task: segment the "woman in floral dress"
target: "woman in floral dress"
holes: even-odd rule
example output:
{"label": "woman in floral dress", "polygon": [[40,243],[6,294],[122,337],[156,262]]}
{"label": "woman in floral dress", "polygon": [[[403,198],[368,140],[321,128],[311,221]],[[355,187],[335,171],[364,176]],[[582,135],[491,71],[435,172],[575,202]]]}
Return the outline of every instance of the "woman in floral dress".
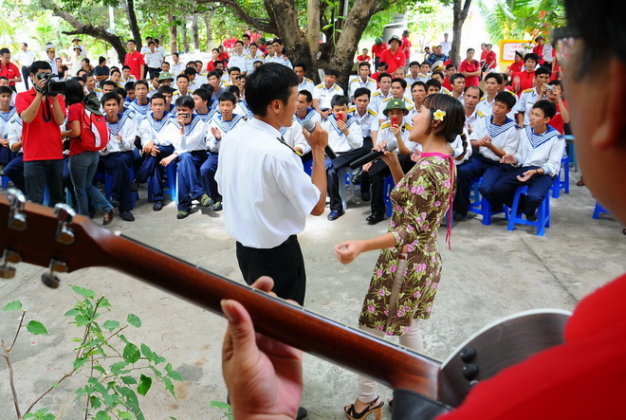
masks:
{"label": "woman in floral dress", "polygon": [[[395,153],[386,152],[383,158],[389,166],[396,185],[391,194],[393,213],[387,234],[368,240],[342,242],[336,246],[335,251],[340,262],[346,264],[352,261],[362,252],[381,249],[359,319],[360,328],[377,336],[398,335],[401,344],[417,351],[422,351],[422,339],[417,323],[418,318],[425,319],[429,317],[440,279],[441,259],[437,245],[437,230],[451,203],[454,192],[455,169],[450,152],[450,145],[462,132],[465,118],[462,104],[451,96],[437,94],[428,96],[413,120],[413,128],[408,138],[422,145],[422,154],[412,156],[417,163],[407,174],[403,173]],[[376,382],[362,376],[359,380],[359,390],[355,403],[344,408],[348,419],[362,419],[372,414],[379,418],[384,404],[376,394]]]}

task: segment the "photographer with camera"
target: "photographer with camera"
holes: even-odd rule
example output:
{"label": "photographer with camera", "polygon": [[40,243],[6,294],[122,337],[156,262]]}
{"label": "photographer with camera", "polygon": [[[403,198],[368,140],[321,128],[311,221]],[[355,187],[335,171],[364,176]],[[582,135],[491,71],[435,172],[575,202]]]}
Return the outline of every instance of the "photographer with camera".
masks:
{"label": "photographer with camera", "polygon": [[52,70],[48,62],[42,61],[36,61],[32,64],[29,76],[33,86],[30,90],[19,93],[16,98],[15,107],[23,122],[22,136],[26,195],[28,200],[38,203],[43,203],[44,187],[48,188],[50,197],[48,205],[53,207],[58,203],[63,201],[63,161],[61,131],[59,126],[65,121],[65,103],[63,98],[58,94],[64,85],[52,80]]}

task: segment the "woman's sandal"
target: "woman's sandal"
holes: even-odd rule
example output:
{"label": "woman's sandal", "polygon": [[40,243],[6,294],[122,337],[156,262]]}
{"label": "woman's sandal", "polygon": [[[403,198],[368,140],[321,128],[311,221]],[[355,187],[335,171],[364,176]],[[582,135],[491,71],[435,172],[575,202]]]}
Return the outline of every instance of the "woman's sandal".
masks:
{"label": "woman's sandal", "polygon": [[370,402],[364,410],[360,412],[356,411],[354,404],[344,407],[344,411],[348,419],[353,420],[366,419],[372,414],[374,414],[376,420],[381,420],[382,416],[382,409],[385,403],[378,397],[371,402]]}

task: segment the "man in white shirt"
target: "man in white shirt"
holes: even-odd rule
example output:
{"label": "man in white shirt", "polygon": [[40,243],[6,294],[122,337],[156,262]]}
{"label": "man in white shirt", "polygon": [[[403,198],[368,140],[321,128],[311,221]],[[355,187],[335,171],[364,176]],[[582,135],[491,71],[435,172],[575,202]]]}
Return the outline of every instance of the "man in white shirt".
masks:
{"label": "man in white shirt", "polygon": [[306,277],[303,257],[296,235],[304,229],[307,215],[322,215],[325,207],[326,178],[324,167],[324,150],[329,134],[318,125],[307,139],[312,148],[313,168],[311,178],[304,172],[299,155],[282,140],[279,128],[291,126],[296,104],[298,79],[293,71],[279,64],[267,63],[248,76],[246,87],[248,104],[254,115],[252,119],[224,136],[220,150],[216,178],[220,192],[223,197],[223,211],[226,230],[237,242],[237,257],[240,269],[246,282],[251,285],[259,276],[268,275],[274,279],[274,290],[279,297],[293,299],[303,305],[305,295]]}
{"label": "man in white shirt", "polygon": [[229,68],[235,67],[239,68],[241,73],[245,75],[248,70],[248,62],[250,58],[248,56],[243,50],[244,45],[241,40],[237,40],[231,53],[228,63]]}
{"label": "man in white shirt", "polygon": [[255,68],[254,63],[258,61],[264,62],[264,57],[263,52],[259,51],[257,43],[251,42],[248,48],[248,53],[247,70],[247,74],[251,74]]}
{"label": "man in white shirt", "polygon": [[379,89],[373,92],[371,96],[370,108],[378,110],[381,102],[386,99],[392,96],[391,92],[391,88],[392,76],[388,73],[381,73],[378,79]]}
{"label": "man in white shirt", "polygon": [[534,87],[523,91],[513,110],[516,116],[517,125],[521,127],[530,125],[530,115],[533,107],[536,102],[542,99],[547,99],[547,86],[550,76],[550,72],[547,68],[540,66],[535,72]]}
{"label": "man in white shirt", "polygon": [[161,65],[165,58],[165,55],[156,49],[156,44],[154,41],[150,41],[148,45],[148,52],[144,54],[144,60],[146,64],[148,77],[152,77],[153,72],[157,74],[161,71]]}
{"label": "man in white shirt", "polygon": [[442,53],[447,56],[448,56],[451,49],[451,44],[448,40],[449,35],[448,33],[444,33],[444,40],[439,44],[441,47]]}
{"label": "man in white shirt", "polygon": [[306,90],[312,95],[315,87],[314,82],[310,79],[305,77],[306,69],[305,65],[301,63],[298,63],[293,66],[294,71],[298,78],[299,83],[297,87],[298,91]]}
{"label": "man in white shirt", "polygon": [[358,75],[350,80],[349,89],[348,89],[351,100],[354,100],[354,96],[355,92],[358,88],[366,88],[370,90],[370,92],[375,92],[377,84],[375,80],[370,77],[370,64],[366,62],[361,62],[358,66]]}
{"label": "man in white shirt", "polygon": [[344,92],[342,88],[337,85],[336,82],[338,76],[338,72],[333,69],[329,69],[325,71],[324,82],[316,86],[315,87],[312,93],[313,97],[313,106],[320,114],[324,115],[326,111],[331,108],[331,101],[334,96],[338,95],[343,96]]}
{"label": "man in white shirt", "polygon": [[34,60],[35,56],[33,52],[28,49],[28,45],[25,41],[21,45],[21,51],[17,54],[16,59],[18,65],[21,69],[26,91],[29,89],[29,84],[30,67]]}
{"label": "man in white shirt", "polygon": [[282,40],[277,38],[273,40],[272,45],[275,54],[270,55],[268,50],[268,55],[266,58],[266,62],[275,62],[283,65],[287,67],[292,68],[292,64],[288,57],[283,54],[283,45]]}
{"label": "man in white shirt", "polygon": [[178,76],[180,74],[184,71],[185,67],[184,63],[181,62],[180,59],[179,53],[175,52],[173,53],[172,54],[172,62],[170,67],[170,71],[174,76]]}

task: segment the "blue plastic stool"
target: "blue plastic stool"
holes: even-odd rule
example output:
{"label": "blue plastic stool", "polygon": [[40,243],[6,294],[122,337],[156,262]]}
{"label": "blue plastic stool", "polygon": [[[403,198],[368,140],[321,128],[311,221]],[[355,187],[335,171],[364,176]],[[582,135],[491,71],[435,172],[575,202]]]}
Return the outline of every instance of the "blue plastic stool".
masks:
{"label": "blue plastic stool", "polygon": [[486,226],[491,224],[492,216],[497,214],[504,213],[505,220],[508,220],[508,213],[506,207],[507,206],[503,207],[503,210],[499,212],[493,212],[490,205],[489,201],[480,194],[479,188],[483,178],[479,178],[474,180],[471,187],[470,198],[470,211],[482,215],[482,224]]}
{"label": "blue plastic stool", "polygon": [[596,202],[596,203],[592,218],[595,219],[599,219],[600,215],[603,213],[611,213],[606,209],[598,202]]}
{"label": "blue plastic stool", "polygon": [[509,221],[507,230],[512,231],[514,230],[516,224],[526,225],[536,227],[536,236],[543,236],[545,232],[545,228],[550,226],[550,196],[549,191],[537,209],[537,221],[530,221],[521,216],[517,216],[521,195],[526,195],[528,192],[528,186],[522,186],[517,188],[514,198],[512,207],[509,213]]}
{"label": "blue plastic stool", "polygon": [[553,198],[560,198],[560,191],[563,190],[567,194],[569,194],[569,159],[567,154],[561,159],[561,167],[558,176],[555,178],[552,189],[552,194]]}
{"label": "blue plastic stool", "polygon": [[8,188],[8,184],[9,180],[8,176],[4,175],[2,175],[1,178],[1,188],[5,190]]}
{"label": "blue plastic stool", "polygon": [[304,173],[305,171],[310,177],[312,173],[312,169],[313,159],[309,159],[308,161],[304,161],[303,164]]}
{"label": "blue plastic stool", "polygon": [[574,143],[575,139],[573,135],[565,135],[564,138],[566,142],[566,151],[569,158],[570,165],[574,165],[574,171],[578,171],[577,157],[575,151],[575,147]]}
{"label": "blue plastic stool", "polygon": [[391,203],[390,195],[395,185],[393,178],[390,174],[384,178],[383,190],[383,194],[385,206],[385,214],[387,218],[391,217],[393,210],[392,201]]}

